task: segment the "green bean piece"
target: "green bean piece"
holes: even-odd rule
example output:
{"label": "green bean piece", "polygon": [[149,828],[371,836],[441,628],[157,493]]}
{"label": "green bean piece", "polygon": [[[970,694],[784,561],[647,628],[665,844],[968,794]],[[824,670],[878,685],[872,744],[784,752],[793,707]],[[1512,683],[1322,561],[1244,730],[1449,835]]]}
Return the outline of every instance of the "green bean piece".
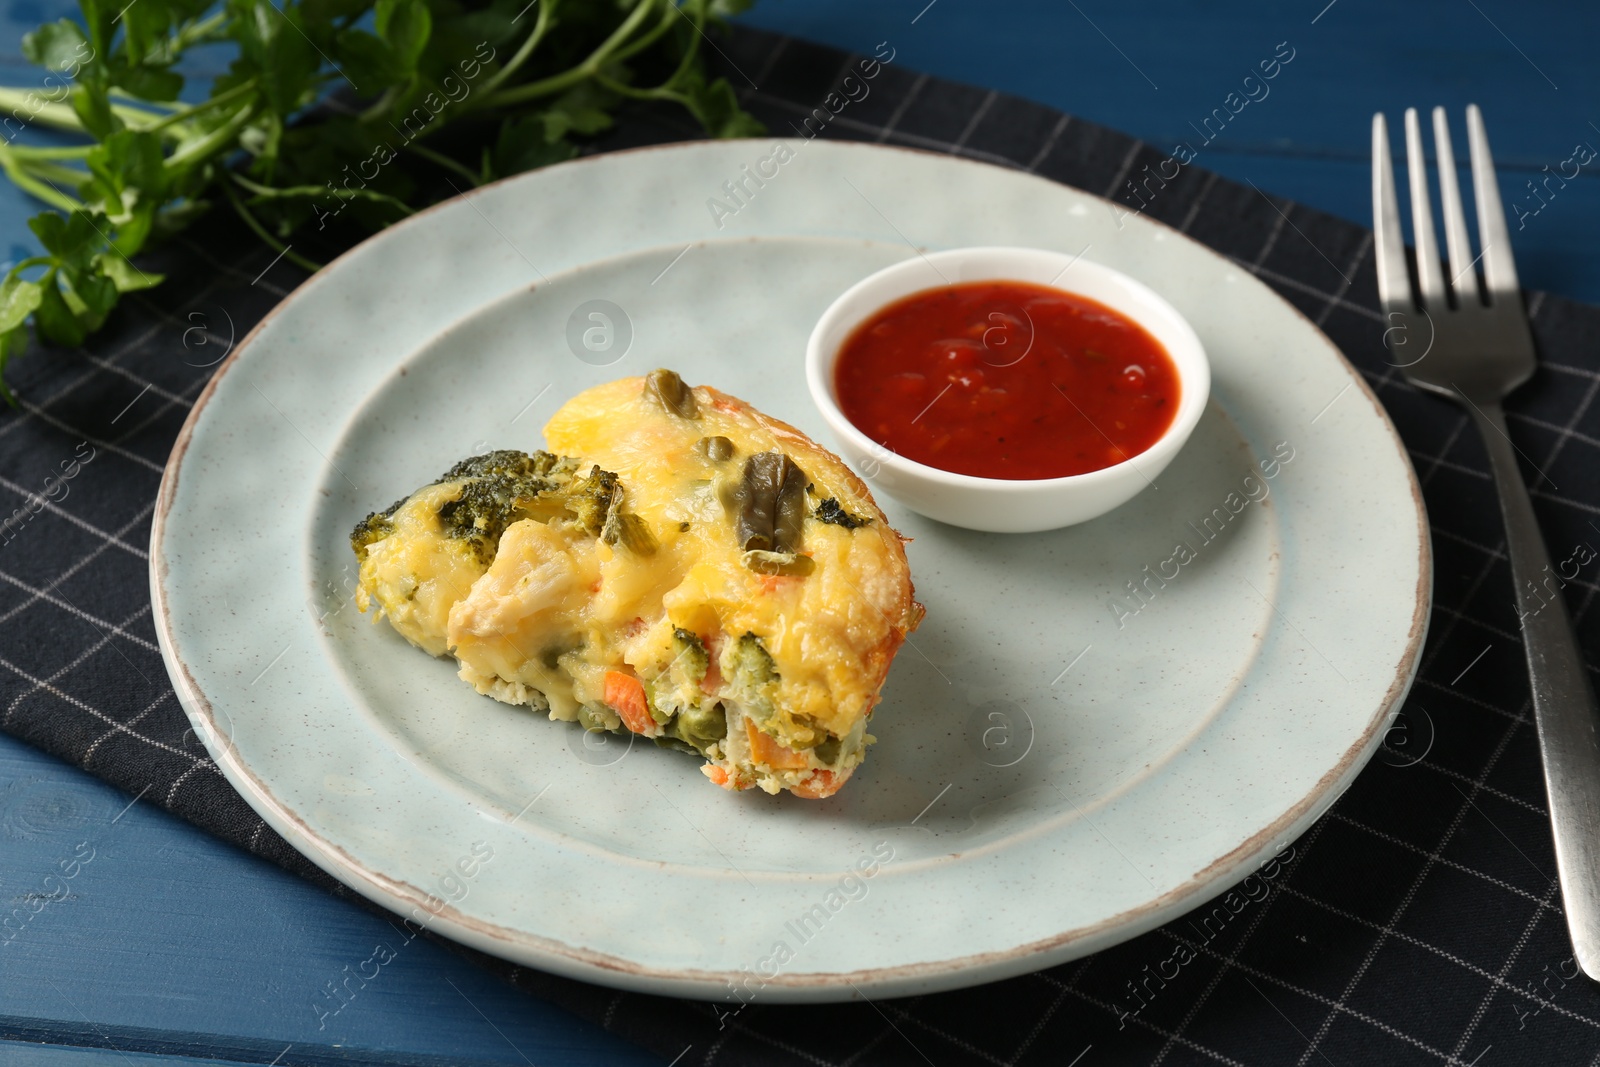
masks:
{"label": "green bean piece", "polygon": [[655,396],[668,412],[685,419],[698,419],[700,414],[697,402],[691,389],[676,372],[666,369],[656,369],[646,377],[646,394]]}
{"label": "green bean piece", "polygon": [[786,461],[787,468],[777,497],[774,518],[773,550],[785,553],[797,553],[801,545],[806,514],[805,490],[806,476],[792,461]]}
{"label": "green bean piece", "polygon": [[773,551],[792,555],[800,546],[803,523],[806,516],[804,494],[806,476],[784,453],[774,451],[754,454],[747,459],[741,483],[724,503],[736,512],[735,529],[737,542],[744,551]]}
{"label": "green bean piece", "polygon": [[731,440],[724,436],[708,436],[699,439],[694,446],[695,450],[713,462],[722,462],[732,458],[736,450]]}
{"label": "green bean piece", "polygon": [[780,452],[763,452],[751,455],[744,466],[743,477],[733,498],[737,508],[735,520],[736,541],[743,550],[771,550],[774,546],[774,527],[777,499],[783,484],[787,457]]}

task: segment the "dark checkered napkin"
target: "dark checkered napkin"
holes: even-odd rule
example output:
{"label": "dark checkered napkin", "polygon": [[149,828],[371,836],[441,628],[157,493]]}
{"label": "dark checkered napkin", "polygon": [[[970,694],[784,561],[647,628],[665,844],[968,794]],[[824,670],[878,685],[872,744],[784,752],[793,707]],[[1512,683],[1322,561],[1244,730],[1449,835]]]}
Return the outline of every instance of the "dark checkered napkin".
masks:
{"label": "dark checkered napkin", "polygon": [[[1441,1063],[1519,1063],[1590,1063],[1600,1046],[1600,992],[1573,975],[1545,818],[1537,748],[1494,492],[1480,443],[1458,408],[1413,391],[1385,360],[1369,231],[1187,166],[1146,209],[1255,273],[1326,330],[1386,404],[1419,471],[1433,528],[1437,599],[1420,675],[1391,741],[1336,806],[1285,854],[1275,875],[1151,933],[1070,965],[979,988],[902,1000],[815,1007],[750,1006],[729,1017],[706,1005],[616,992],[477,957],[482,965],[680,1063],[847,1064],[1176,1064]],[[23,412],[0,415],[0,727],[344,896],[352,897],[280,840],[225,782],[192,734],[167,682],[150,621],[146,548],[157,483],[175,434],[221,352],[304,278],[238,228],[215,222],[157,254],[168,283],[126,304],[86,350],[29,355],[14,366]],[[1126,182],[1166,157],[1161,149],[1030,102],[881,65],[866,96],[844,80],[871,58],[741,29],[722,48],[746,104],[775,132],[864,140],[946,152],[1031,171],[1137,207]],[[1509,417],[1551,553],[1559,565],[1600,547],[1600,310],[1536,292],[1527,299],[1541,353],[1539,374],[1510,401]],[[1600,647],[1599,564],[1589,557],[1562,590],[1592,658]],[[627,118],[606,149],[694,136],[677,115],[640,111]],[[856,95],[848,107],[829,106],[832,92]]]}

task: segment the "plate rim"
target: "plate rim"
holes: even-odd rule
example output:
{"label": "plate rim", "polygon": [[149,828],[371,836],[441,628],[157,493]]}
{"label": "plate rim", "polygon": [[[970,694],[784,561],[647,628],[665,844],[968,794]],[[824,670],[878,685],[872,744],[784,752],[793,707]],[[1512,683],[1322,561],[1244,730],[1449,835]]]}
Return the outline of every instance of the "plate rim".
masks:
{"label": "plate rim", "polygon": [[[334,842],[322,838],[241,761],[230,739],[219,740],[214,707],[177,651],[164,586],[171,564],[161,550],[167,523],[197,423],[222,380],[274,319],[333,273],[332,268],[390,234],[471,197],[552,171],[652,152],[690,152],[727,143],[700,138],[600,152],[491,182],[429,207],[366,238],[340,254],[274,305],[220,363],[187,415],[165,463],[152,517],[148,570],[157,642],[180,704],[224,776],[267,824],[322,870],[375,903],[399,913],[424,911],[427,926],[487,953],[584,981],[610,981],[620,988],[696,998],[730,1000],[736,971],[660,968],[464,914],[448,903],[434,911],[428,904],[436,898],[401,879],[364,866]],[[864,998],[863,988],[889,996],[965,987],[1026,973],[1098,951],[1153,929],[1172,916],[1195,909],[1222,894],[1252,866],[1297,837],[1333,805],[1368,762],[1415,680],[1431,619],[1433,568],[1431,529],[1416,470],[1391,418],[1364,376],[1332,339],[1305,313],[1246,268],[1243,273],[1266,294],[1289,309],[1324,344],[1370,406],[1400,458],[1415,509],[1418,537],[1418,576],[1406,646],[1386,691],[1360,735],[1306,793],[1265,827],[1164,893],[1097,921],[1005,949],[886,967],[833,972],[778,973],[760,988],[767,1001],[822,1001]],[[1017,173],[1110,206],[1109,198],[1026,171],[920,148],[851,141],[827,141],[831,149],[899,153]],[[1141,219],[1213,257],[1219,270],[1236,267],[1226,256],[1160,219]],[[740,138],[738,142],[809,144],[797,138]]]}

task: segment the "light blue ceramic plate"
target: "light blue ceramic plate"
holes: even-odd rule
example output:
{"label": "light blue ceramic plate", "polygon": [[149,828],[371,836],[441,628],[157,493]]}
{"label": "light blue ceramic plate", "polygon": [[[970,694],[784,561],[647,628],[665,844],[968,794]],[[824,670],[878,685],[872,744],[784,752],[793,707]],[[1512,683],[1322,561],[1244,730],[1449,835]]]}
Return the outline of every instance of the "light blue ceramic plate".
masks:
{"label": "light blue ceramic plate", "polygon": [[[935,155],[851,144],[799,143],[734,214],[707,208],[773,147],[748,140],[603,155],[506,181],[420,215],[355,249],[302,287],[238,347],[194,409],[166,472],[152,538],[152,585],[163,652],[183,702],[231,782],[298,849],[359,892],[467,944],[538,967],[620,987],[692,996],[795,1001],[905,994],[998,979],[1101,949],[1202,903],[1289,843],[1332,803],[1369,757],[1412,680],[1428,617],[1431,577],[1425,518],[1409,461],[1373,395],[1313,324],[1241,269],[1160,224],[1113,216],[1103,201],[1025,174]],[[943,526],[883,503],[904,534],[926,621],[897,659],[873,727],[880,741],[845,791],[826,802],[723,792],[707,784],[692,758],[643,744],[594,746],[581,731],[481,697],[351,604],[350,526],[478,449],[540,447],[542,422],[568,397],[592,384],[664,365],[742,397],[829,442],[803,384],[803,349],[814,319],[841,289],[914,250],[999,243],[1081,251],[1152,286],[1191,320],[1213,361],[1213,404],[1191,440],[1154,487],[1098,521],[1042,535],[986,535]]]}

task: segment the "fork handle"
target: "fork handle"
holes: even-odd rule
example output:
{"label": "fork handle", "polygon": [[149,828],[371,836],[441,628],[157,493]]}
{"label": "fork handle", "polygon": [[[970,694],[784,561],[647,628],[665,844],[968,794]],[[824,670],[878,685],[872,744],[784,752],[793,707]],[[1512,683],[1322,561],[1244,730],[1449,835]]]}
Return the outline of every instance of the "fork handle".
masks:
{"label": "fork handle", "polygon": [[1560,887],[1577,964],[1593,979],[1600,979],[1600,712],[1560,589],[1561,577],[1550,568],[1549,556],[1519,468],[1500,403],[1469,404],[1488,452],[1502,512],[1519,619],[1529,671],[1535,722],[1541,750]]}

